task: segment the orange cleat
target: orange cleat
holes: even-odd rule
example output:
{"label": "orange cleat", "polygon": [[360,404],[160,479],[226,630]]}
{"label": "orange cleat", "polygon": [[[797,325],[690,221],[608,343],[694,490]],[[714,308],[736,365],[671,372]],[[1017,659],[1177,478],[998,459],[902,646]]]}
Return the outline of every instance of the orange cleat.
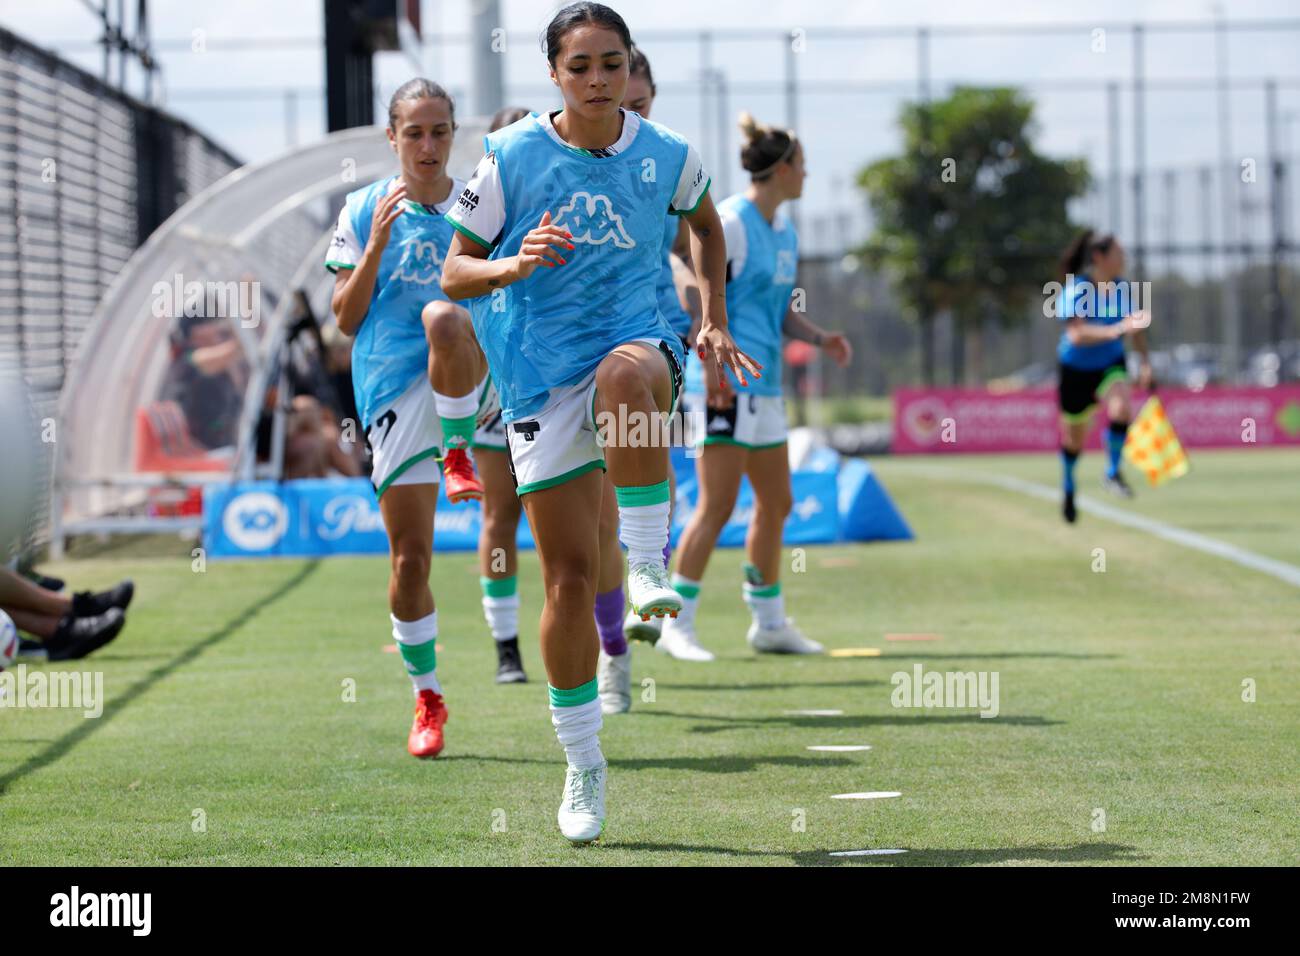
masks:
{"label": "orange cleat", "polygon": [[442,696],[430,690],[421,690],[418,696],[413,724],[408,739],[408,751],[414,756],[422,758],[434,758],[441,752],[444,744],[443,727],[449,717]]}
{"label": "orange cleat", "polygon": [[446,484],[445,490],[448,500],[453,503],[469,500],[481,500],[484,494],[483,489],[468,453],[465,449],[455,448],[446,451],[443,461],[443,472]]}

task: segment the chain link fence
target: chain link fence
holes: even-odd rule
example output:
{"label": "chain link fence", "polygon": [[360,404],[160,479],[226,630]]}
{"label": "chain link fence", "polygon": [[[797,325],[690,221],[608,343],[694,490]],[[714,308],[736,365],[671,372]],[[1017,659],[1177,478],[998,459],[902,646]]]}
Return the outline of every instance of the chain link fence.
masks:
{"label": "chain link fence", "polygon": [[[94,308],[137,246],[177,207],[240,164],[232,155],[181,121],[120,94],[86,72],[0,28],[0,361],[18,370],[27,382],[36,416],[42,427],[43,475],[50,476],[58,399]],[[47,497],[31,516],[27,545],[31,549],[45,540],[49,510]]]}

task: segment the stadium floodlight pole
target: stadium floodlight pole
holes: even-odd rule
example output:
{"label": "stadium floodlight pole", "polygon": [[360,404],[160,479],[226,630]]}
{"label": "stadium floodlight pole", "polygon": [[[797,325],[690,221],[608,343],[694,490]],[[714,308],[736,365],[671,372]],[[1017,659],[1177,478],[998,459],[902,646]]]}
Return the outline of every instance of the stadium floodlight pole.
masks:
{"label": "stadium floodlight pole", "polygon": [[[919,240],[919,250],[921,265],[919,272],[918,303],[922,356],[922,375],[925,386],[934,386],[934,317],[931,312],[929,298],[929,231],[931,211],[928,191],[922,192],[926,206],[926,223]],[[920,26],[917,30],[917,72],[918,94],[921,110],[922,140],[922,151],[926,152],[930,144],[930,90],[929,29]]]}
{"label": "stadium floodlight pole", "polygon": [[1199,169],[1199,189],[1201,201],[1201,237],[1202,241],[1200,245],[1202,256],[1213,257],[1213,247],[1211,236],[1213,227],[1212,200],[1214,173],[1212,165]]}
{"label": "stadium floodlight pole", "polygon": [[126,55],[127,47],[125,38],[126,34],[125,0],[117,0],[118,40],[119,44],[118,67],[118,91],[125,91],[126,81]]}
{"label": "stadium floodlight pole", "polygon": [[1240,367],[1240,316],[1234,271],[1236,260],[1234,247],[1238,237],[1236,218],[1235,187],[1237,170],[1232,158],[1232,130],[1228,76],[1227,28],[1221,4],[1215,3],[1215,73],[1217,89],[1217,118],[1222,199],[1223,257],[1223,275],[1221,285],[1223,321],[1223,363],[1232,383],[1238,378]]}
{"label": "stadium floodlight pole", "polygon": [[1107,109],[1108,115],[1109,184],[1108,195],[1108,231],[1113,234],[1118,234],[1121,230],[1121,199],[1123,186],[1121,169],[1120,118],[1120,91],[1118,82],[1112,81],[1108,85]]}
{"label": "stadium floodlight pole", "polygon": [[1134,273],[1139,281],[1146,281],[1145,266],[1146,245],[1145,232],[1144,186],[1145,164],[1145,102],[1144,79],[1144,26],[1136,22],[1133,26],[1133,85],[1134,145],[1133,203],[1134,207]]}
{"label": "stadium floodlight pole", "polygon": [[[786,124],[788,129],[798,131],[798,84],[796,59],[797,51],[788,31],[781,36],[785,47],[785,72],[784,81]],[[789,214],[797,232],[801,229],[800,204],[798,200],[788,202]]]}
{"label": "stadium floodlight pole", "polygon": [[[709,88],[712,78],[712,42],[710,30],[703,30],[698,34],[700,115],[700,140],[702,149],[708,129],[711,124],[709,96]],[[722,156],[705,156],[705,163],[712,168],[721,168]]]}
{"label": "stadium floodlight pole", "polygon": [[1283,204],[1284,188],[1284,171],[1283,161],[1278,149],[1278,128],[1277,85],[1275,79],[1269,78],[1265,83],[1265,110],[1266,146],[1270,171],[1270,226],[1271,238],[1269,311],[1270,319],[1270,342],[1280,354],[1286,320],[1285,301],[1283,295],[1281,274],[1283,257],[1285,249]]}
{"label": "stadium floodlight pole", "polygon": [[[731,186],[730,181],[732,165],[728,160],[731,123],[729,112],[729,103],[726,73],[721,69],[717,69],[714,73],[717,102],[717,136],[716,154],[722,158],[718,166],[720,174],[720,185],[719,196],[727,196],[731,194]],[[797,216],[797,201],[792,203],[792,216]]]}
{"label": "stadium floodlight pole", "polygon": [[501,21],[499,0],[476,0],[471,4],[470,51],[472,63],[474,114],[480,116],[491,116],[505,106],[503,66],[504,56],[494,50],[494,31],[501,29]]}
{"label": "stadium floodlight pole", "polygon": [[355,127],[372,125],[374,121],[373,54],[362,31],[365,26],[363,6],[354,0],[323,0],[324,26],[327,131],[332,132]]}
{"label": "stadium floodlight pole", "polygon": [[1176,171],[1172,168],[1167,168],[1163,174],[1164,196],[1164,214],[1163,228],[1164,236],[1163,249],[1166,265],[1166,270],[1172,273],[1174,265],[1173,260],[1177,234],[1176,223],[1176,192],[1177,178]]}

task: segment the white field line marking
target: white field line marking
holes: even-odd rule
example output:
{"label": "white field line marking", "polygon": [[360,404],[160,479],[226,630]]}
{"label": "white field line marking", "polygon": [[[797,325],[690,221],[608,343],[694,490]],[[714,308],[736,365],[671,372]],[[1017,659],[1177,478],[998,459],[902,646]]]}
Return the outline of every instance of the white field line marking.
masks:
{"label": "white field line marking", "polygon": [[814,745],[805,747],[807,750],[821,752],[854,752],[867,751],[871,749],[871,745]]}
{"label": "white field line marking", "polygon": [[864,849],[844,851],[833,851],[828,854],[833,857],[847,857],[902,854],[908,852],[906,849],[887,848],[880,849]]}
{"label": "white field line marking", "polygon": [[828,717],[837,716],[843,716],[844,710],[828,709],[806,709],[804,710],[787,710],[783,711],[783,715],[798,716]]}
{"label": "white field line marking", "polygon": [[[1145,531],[1157,537],[1228,560],[1241,566],[1267,574],[1300,589],[1300,567],[1264,556],[1213,538],[1109,505],[1087,497],[1080,497],[1075,500],[1079,510],[1124,525]],[[985,483],[1052,502],[1059,502],[1060,490],[1010,476],[968,471],[956,479]],[[943,478],[952,478],[954,473],[944,469],[921,466],[908,469]]]}
{"label": "white field line marking", "polygon": [[891,798],[901,796],[901,792],[891,791],[875,791],[871,792],[862,792],[839,794],[833,795],[831,799],[878,799]]}

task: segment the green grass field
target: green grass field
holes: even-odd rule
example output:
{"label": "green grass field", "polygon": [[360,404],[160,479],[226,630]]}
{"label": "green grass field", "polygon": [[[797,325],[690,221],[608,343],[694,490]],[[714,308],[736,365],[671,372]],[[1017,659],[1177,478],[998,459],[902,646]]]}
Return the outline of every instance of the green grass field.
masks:
{"label": "green grass field", "polygon": [[[918,536],[915,542],[808,549],[805,571],[786,575],[788,607],[806,631],[832,647],[881,647],[881,658],[756,659],[745,647],[738,551],[718,552],[704,585],[700,635],[720,656],[714,665],[680,663],[638,648],[633,679],[653,681],[654,700],[606,721],[602,742],[611,767],[607,835],[598,847],[569,848],[554,825],[564,765],[549,722],[535,629],[541,594],[533,555],[522,559],[523,640],[531,685],[493,685],[494,650],[482,620],[472,555],[436,556],[433,576],[440,609],[440,668],[451,712],[444,756],[422,763],[404,753],[412,697],[398,657],[388,652],[384,559],[215,563],[193,574],[187,544],[172,541],[175,557],[113,551],[45,567],[83,588],[133,576],[138,593],[125,634],[82,666],[103,671],[108,705],[97,721],[66,710],[0,710],[0,864],[737,864],[741,865],[1294,864],[1299,843],[1300,589],[1253,570],[1087,515],[1068,528],[1048,503],[964,479],[976,470],[1056,483],[1054,456],[878,460],[876,469]],[[1300,566],[1300,453],[1196,453],[1191,475],[1162,490],[1142,490],[1132,510]],[[893,708],[890,676],[920,663],[928,670],[997,672],[1001,714]],[[835,859],[830,850],[906,848],[904,855]],[[1081,491],[1092,494],[1101,460],[1092,454],[1080,466]],[[833,793],[900,790],[896,799],[841,802]],[[867,752],[809,752],[808,745],[870,744]],[[938,633],[934,642],[886,642],[892,632]],[[840,709],[841,716],[789,716],[794,709]],[[1094,548],[1105,548],[1106,572],[1093,572]],[[344,702],[344,680],[355,680],[356,702]],[[1256,702],[1241,699],[1246,679],[1255,681]]]}

